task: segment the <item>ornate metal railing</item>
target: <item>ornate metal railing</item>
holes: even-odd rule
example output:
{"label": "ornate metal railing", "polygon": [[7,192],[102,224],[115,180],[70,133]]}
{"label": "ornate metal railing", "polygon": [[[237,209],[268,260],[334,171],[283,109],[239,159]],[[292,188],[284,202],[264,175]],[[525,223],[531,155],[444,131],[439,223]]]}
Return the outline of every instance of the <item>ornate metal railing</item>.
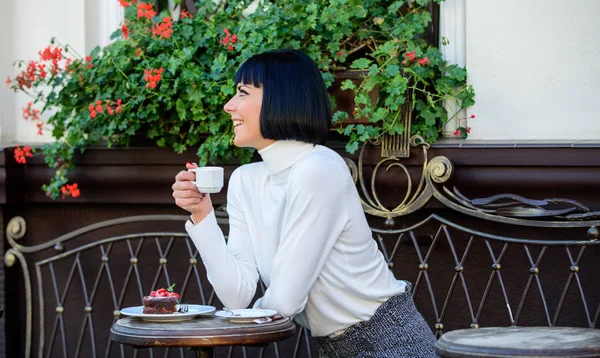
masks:
{"label": "ornate metal railing", "polygon": [[[539,292],[539,306],[543,311],[544,321],[537,324],[557,325],[564,311],[571,287],[575,286],[580,300],[582,317],[575,318],[569,313],[570,320],[562,325],[581,325],[593,328],[599,325],[600,308],[599,271],[596,261],[600,258],[599,240],[600,211],[592,211],[579,202],[563,198],[530,199],[514,194],[500,194],[485,198],[469,199],[455,187],[451,190],[445,185],[452,176],[453,166],[448,158],[441,156],[428,160],[428,145],[418,135],[410,139],[411,147],[421,147],[423,158],[422,171],[416,189],[408,167],[396,156],[385,152],[387,137],[383,140],[381,159],[372,170],[369,190],[365,182],[367,176],[363,170],[365,146],[359,155],[358,166],[351,160],[346,159],[354,180],[360,188],[362,205],[365,212],[371,215],[385,218],[384,228],[371,228],[391,269],[406,258],[406,251],[403,258],[398,257],[402,242],[412,244],[418,259],[418,271],[415,283],[415,299],[421,285],[425,286],[424,294],[428,296],[437,336],[443,333],[451,304],[456,298],[457,287],[463,290],[468,326],[478,328],[495,282],[499,288],[508,325],[528,324],[523,318],[533,287]],[[496,227],[528,227],[536,230],[523,231],[521,236],[507,236],[467,227],[434,213],[415,223],[396,230],[395,219],[424,210],[433,197],[451,212],[461,214],[472,222],[496,223]],[[406,191],[394,208],[384,206],[377,193],[376,184],[382,167],[388,171],[395,167],[400,168],[407,182]],[[468,271],[467,259],[480,277],[487,276],[484,289],[476,305],[464,273]],[[554,279],[557,272],[564,268],[563,284],[553,284],[552,299],[542,285],[543,269],[544,257],[563,260],[551,261],[548,280]],[[502,273],[507,267],[520,271],[525,286],[508,291],[506,287],[506,280]],[[585,284],[582,279],[582,265],[586,251],[588,275]],[[433,282],[444,280],[451,283],[441,290]],[[424,249],[418,233],[426,228],[430,234],[421,233],[420,238],[426,237],[427,244]],[[473,258],[472,250],[479,245],[479,254],[486,255]],[[522,258],[515,262],[515,250],[521,251]],[[435,251],[443,243],[448,247],[441,253]],[[434,258],[441,254],[446,258],[444,264]],[[397,271],[399,277],[406,277],[405,268]],[[439,270],[433,278],[431,272],[433,266],[438,266]],[[550,229],[571,230],[559,233]],[[510,259],[506,252],[513,252]],[[462,250],[456,247],[460,241]],[[389,242],[395,242],[390,248]]]}
{"label": "ornate metal railing", "polygon": [[[495,325],[565,325],[597,328],[600,324],[600,268],[599,214],[572,200],[562,198],[530,199],[518,195],[506,194],[470,199],[456,188],[448,189],[453,170],[451,160],[440,156],[428,159],[428,145],[413,137],[410,146],[422,148],[423,163],[417,185],[412,184],[411,170],[395,156],[385,157],[368,171],[364,167],[364,147],[357,164],[347,161],[362,196],[363,209],[372,217],[372,232],[389,266],[398,277],[413,282],[413,295],[419,308],[438,336],[445,331],[459,328]],[[186,216],[162,216],[130,217],[106,221],[85,227],[36,246],[25,246],[18,243],[27,232],[24,218],[14,217],[7,226],[7,240],[11,247],[4,256],[8,268],[18,262],[22,270],[26,315],[25,356],[129,356],[146,355],[183,356],[192,354],[180,349],[136,350],[110,342],[108,329],[119,317],[119,308],[140,304],[143,295],[154,288],[175,282],[184,301],[221,306],[211,288],[192,242],[182,231]],[[267,347],[231,347],[216,351],[228,356],[312,357],[317,347],[305,329],[293,338]],[[378,176],[383,168],[404,173],[408,184],[399,204],[390,209],[382,204],[391,198],[377,194]],[[179,230],[138,231],[104,235],[102,231],[133,223],[153,223],[166,221],[175,222]],[[227,232],[227,217],[220,210],[219,223]],[[427,205],[433,197],[442,205],[432,209]],[[371,173],[370,186],[366,186],[367,172]]]}
{"label": "ornate metal railing", "polygon": [[[419,136],[412,136],[410,140],[410,147],[421,147],[423,159],[422,172],[417,187],[413,189],[413,179],[406,165],[401,162],[401,157],[389,153],[389,137],[385,137],[381,144],[381,160],[375,165],[370,178],[370,191],[365,183],[367,176],[364,171],[364,155],[368,145],[363,146],[358,158],[358,167],[351,159],[346,159],[354,180],[359,185],[363,195],[361,202],[365,212],[372,215],[387,218],[386,226],[394,226],[393,218],[410,214],[424,207],[432,197],[447,207],[461,213],[477,218],[508,224],[537,227],[560,227],[565,228],[590,227],[592,238],[599,238],[596,227],[600,225],[600,211],[592,211],[582,204],[573,200],[562,198],[549,198],[541,200],[531,199],[512,194],[500,194],[485,198],[470,199],[463,195],[456,187],[451,190],[444,185],[453,175],[453,166],[450,160],[442,155],[428,160],[429,145]],[[377,178],[382,167],[388,171],[395,167],[401,168],[407,182],[406,193],[400,203],[391,210],[382,204],[376,189]],[[530,220],[533,218],[553,218],[553,221]]]}
{"label": "ornate metal railing", "polygon": [[[82,228],[40,245],[28,247],[17,243],[26,233],[26,221],[20,217],[14,217],[7,226],[7,238],[11,248],[5,253],[5,263],[9,268],[18,261],[22,269],[25,294],[25,356],[51,356],[78,357],[115,356],[128,357],[139,354],[131,348],[113,343],[108,336],[109,327],[120,317],[120,308],[142,304],[142,297],[153,289],[175,283],[182,300],[221,307],[209,283],[195,247],[187,235],[181,232],[145,232],[107,237],[99,240],[89,240],[89,235],[96,231],[122,225],[145,222],[176,221],[182,227],[187,217],[172,215],[148,215],[109,220]],[[223,349],[231,354],[236,350],[246,356],[248,350],[257,350],[261,357],[266,351],[279,358],[280,349],[277,343],[269,347],[260,348],[234,347]],[[309,344],[307,330],[300,330],[295,339],[294,351],[299,351],[304,344]],[[151,357],[161,352],[183,356],[186,352],[181,349],[145,349]],[[218,222],[226,231],[227,218],[220,213]],[[37,350],[32,352],[33,342],[37,342]],[[35,254],[47,253],[41,258]],[[264,294],[264,285],[259,290]],[[37,330],[34,323],[37,319]]]}

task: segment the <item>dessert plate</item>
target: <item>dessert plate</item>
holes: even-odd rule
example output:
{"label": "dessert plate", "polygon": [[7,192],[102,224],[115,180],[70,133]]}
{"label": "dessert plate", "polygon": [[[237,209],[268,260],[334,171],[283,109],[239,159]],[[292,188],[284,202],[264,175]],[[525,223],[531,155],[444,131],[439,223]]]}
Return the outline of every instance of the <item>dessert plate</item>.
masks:
{"label": "dessert plate", "polygon": [[[188,311],[185,313],[175,312],[171,314],[143,314],[143,306],[135,306],[121,309],[121,314],[126,316],[133,317],[152,322],[176,322],[190,320],[201,315],[210,315],[217,309],[213,306],[200,305],[192,304],[188,304]],[[179,310],[179,305],[176,306]]]}
{"label": "dessert plate", "polygon": [[227,319],[231,322],[238,323],[251,323],[256,319],[273,316],[277,314],[276,310],[264,309],[234,309],[230,311],[217,311],[214,316],[222,317]]}

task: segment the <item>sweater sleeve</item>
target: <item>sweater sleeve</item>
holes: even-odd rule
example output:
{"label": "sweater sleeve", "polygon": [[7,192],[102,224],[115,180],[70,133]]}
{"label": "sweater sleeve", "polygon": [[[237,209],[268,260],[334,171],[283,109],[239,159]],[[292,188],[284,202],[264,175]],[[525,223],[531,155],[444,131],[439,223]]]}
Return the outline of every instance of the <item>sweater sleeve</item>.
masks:
{"label": "sweater sleeve", "polygon": [[346,168],[342,168],[336,163],[331,163],[330,159],[323,158],[322,160],[299,163],[290,174],[286,209],[279,247],[274,258],[270,284],[264,295],[254,306],[257,307],[273,309],[287,316],[293,316],[303,311],[308,300],[309,292],[319,276],[332,249],[345,227],[347,220],[347,189],[349,174]]}
{"label": "sweater sleeve", "polygon": [[221,229],[217,223],[214,210],[203,220],[194,226],[189,220],[186,224],[186,229],[199,252],[206,269],[208,278],[221,302],[228,308],[232,309],[241,308],[246,308],[254,297],[259,277],[252,244],[248,232],[245,219],[238,196],[240,191],[239,178],[239,169],[232,174],[229,185],[227,209],[229,215],[230,229],[227,244]]}

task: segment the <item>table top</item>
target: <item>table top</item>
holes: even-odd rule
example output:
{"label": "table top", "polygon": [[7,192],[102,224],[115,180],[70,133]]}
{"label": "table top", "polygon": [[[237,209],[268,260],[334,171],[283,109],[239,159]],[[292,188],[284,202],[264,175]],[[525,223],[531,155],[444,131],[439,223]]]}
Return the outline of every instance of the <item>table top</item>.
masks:
{"label": "table top", "polygon": [[110,336],[114,341],[138,347],[202,347],[232,345],[256,345],[287,339],[295,334],[295,325],[292,320],[287,317],[274,321],[260,324],[252,323],[233,323],[225,318],[213,316],[200,316],[195,319],[181,322],[150,322],[135,318],[123,318],[114,323],[110,331]]}
{"label": "table top", "polygon": [[600,329],[569,327],[486,327],[488,328],[466,329],[451,331],[443,334],[436,344],[438,354],[444,357],[513,357],[517,356],[526,357],[600,357]]}

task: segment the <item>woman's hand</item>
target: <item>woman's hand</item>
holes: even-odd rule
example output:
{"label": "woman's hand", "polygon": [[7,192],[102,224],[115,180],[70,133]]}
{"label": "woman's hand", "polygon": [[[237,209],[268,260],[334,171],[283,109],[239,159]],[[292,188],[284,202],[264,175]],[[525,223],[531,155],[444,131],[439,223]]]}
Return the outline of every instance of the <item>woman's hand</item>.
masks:
{"label": "woman's hand", "polygon": [[[178,173],[175,178],[175,182],[172,187],[176,205],[190,213],[193,219],[195,224],[197,224],[203,220],[212,210],[212,203],[209,194],[200,193],[194,183],[191,182],[195,180],[195,173],[184,170]],[[197,164],[188,162],[186,165],[186,169],[198,168]]]}

